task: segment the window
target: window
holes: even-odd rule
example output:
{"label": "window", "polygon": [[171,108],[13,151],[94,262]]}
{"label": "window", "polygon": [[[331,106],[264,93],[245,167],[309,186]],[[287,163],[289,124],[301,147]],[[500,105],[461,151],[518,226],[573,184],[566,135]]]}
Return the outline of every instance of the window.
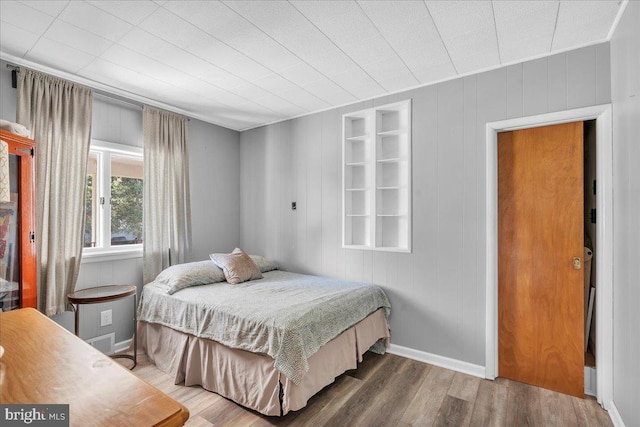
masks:
{"label": "window", "polygon": [[141,249],[143,240],[143,157],[141,148],[92,140],[89,155],[86,184],[86,212],[84,236],[84,254],[111,252],[121,252],[125,250]]}

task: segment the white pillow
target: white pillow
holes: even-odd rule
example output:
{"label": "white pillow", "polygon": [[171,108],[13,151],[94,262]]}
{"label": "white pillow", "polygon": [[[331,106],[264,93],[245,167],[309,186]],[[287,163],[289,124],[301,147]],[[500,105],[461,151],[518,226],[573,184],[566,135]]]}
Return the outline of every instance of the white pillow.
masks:
{"label": "white pillow", "polygon": [[209,260],[193,262],[175,265],[167,268],[158,275],[154,282],[166,286],[168,294],[172,294],[180,290],[193,286],[215,283],[225,281],[225,277],[223,271],[213,262]]}
{"label": "white pillow", "polygon": [[278,269],[278,267],[276,263],[265,258],[259,255],[249,255],[249,256],[258,267],[262,273]]}

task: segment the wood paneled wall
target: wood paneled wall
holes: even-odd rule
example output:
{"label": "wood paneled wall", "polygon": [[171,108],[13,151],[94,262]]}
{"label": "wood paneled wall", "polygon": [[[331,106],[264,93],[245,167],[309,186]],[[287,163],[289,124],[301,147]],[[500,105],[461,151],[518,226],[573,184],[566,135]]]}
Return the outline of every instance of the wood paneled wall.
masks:
{"label": "wood paneled wall", "polygon": [[[384,287],[393,305],[391,317],[392,342],[406,347],[484,366],[485,342],[485,207],[485,126],[488,122],[606,103],[610,102],[609,43],[604,43],[437,84],[247,131],[241,133],[241,245],[247,252],[262,254],[277,261],[286,270],[376,283]],[[346,249],[341,248],[341,114],[408,98],[413,98],[413,253],[405,254]],[[297,211],[290,210],[291,201],[297,201]]]}
{"label": "wood paneled wall", "polygon": [[640,335],[636,327],[640,322],[640,267],[638,249],[640,238],[640,222],[638,216],[640,209],[640,146],[640,25],[640,2],[631,1],[626,5],[626,9],[611,40],[611,78],[613,110],[613,162],[614,176],[613,187],[614,241],[613,326],[614,330],[613,343],[614,368],[613,375],[613,396],[614,402],[625,425],[630,426],[640,425],[640,406],[638,402],[638,385],[640,381],[640,365],[637,358],[640,353]]}

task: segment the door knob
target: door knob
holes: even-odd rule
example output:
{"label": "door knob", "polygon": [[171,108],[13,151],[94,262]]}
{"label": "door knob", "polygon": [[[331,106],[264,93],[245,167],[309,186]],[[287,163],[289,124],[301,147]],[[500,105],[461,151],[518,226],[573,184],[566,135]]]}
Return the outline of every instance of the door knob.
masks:
{"label": "door knob", "polygon": [[577,270],[580,270],[581,268],[581,258],[579,257],[574,257],[573,260],[573,268]]}

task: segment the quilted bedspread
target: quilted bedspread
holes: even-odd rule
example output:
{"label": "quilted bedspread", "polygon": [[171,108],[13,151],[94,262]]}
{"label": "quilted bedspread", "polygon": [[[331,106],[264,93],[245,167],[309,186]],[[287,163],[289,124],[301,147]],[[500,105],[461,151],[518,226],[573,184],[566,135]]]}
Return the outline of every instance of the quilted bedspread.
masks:
{"label": "quilted bedspread", "polygon": [[390,310],[390,303],[383,290],[378,286],[368,284],[281,271],[264,272],[264,278],[234,285],[225,282],[189,287],[169,296],[166,286],[152,282],[144,287],[138,310],[138,320],[160,324],[191,335],[211,339],[230,347],[270,355],[275,361],[275,367],[296,384],[300,384],[308,368],[307,360],[322,346],[378,309],[384,308],[388,317]]}

